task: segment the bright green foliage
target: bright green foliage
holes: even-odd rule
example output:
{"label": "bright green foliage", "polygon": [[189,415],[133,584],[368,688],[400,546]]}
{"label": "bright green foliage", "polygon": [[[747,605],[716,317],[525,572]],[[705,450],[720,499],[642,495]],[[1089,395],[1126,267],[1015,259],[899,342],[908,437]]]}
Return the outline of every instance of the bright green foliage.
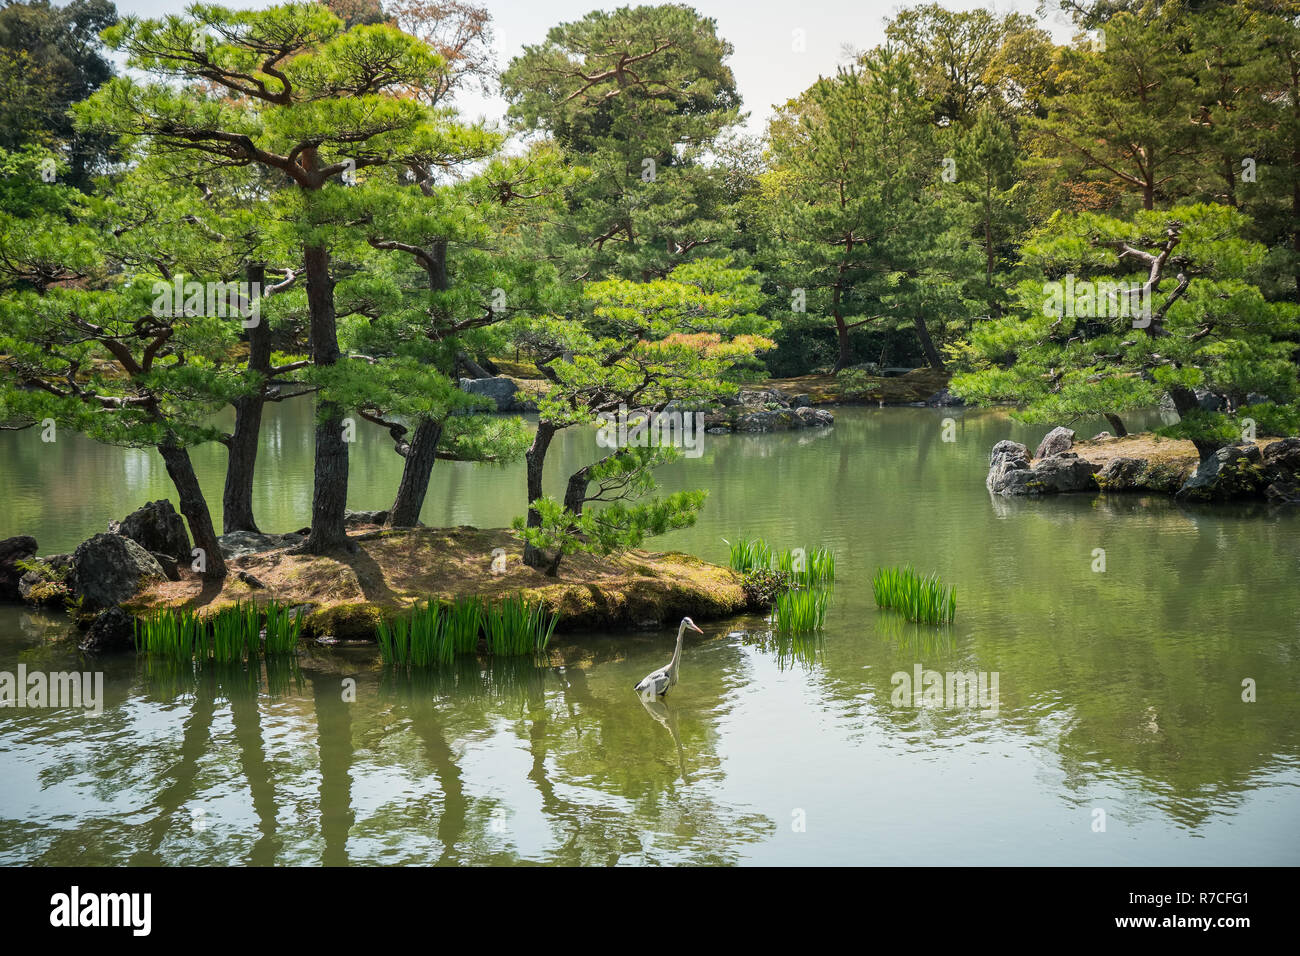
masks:
{"label": "bright green foliage", "polygon": [[776,559],[776,569],[789,575],[792,582],[803,587],[823,587],[833,583],[835,576],[835,556],[828,548],[805,549],[801,556],[790,550],[779,553]]}
{"label": "bright green foliage", "polygon": [[759,570],[773,569],[781,573],[793,584],[805,587],[821,587],[833,583],[835,576],[835,558],[832,552],[825,548],[803,549],[791,549],[776,553],[764,539],[742,539],[734,543],[728,542],[730,549],[729,561],[731,569],[744,573]]}
{"label": "bright green foliage", "polygon": [[[727,260],[704,259],[678,266],[665,278],[641,283],[617,278],[591,284],[586,293],[591,312],[583,321],[550,316],[519,324],[515,336],[552,384],[538,400],[541,421],[538,434],[549,436],[562,427],[602,422],[603,444],[616,450],[570,475],[563,502],[545,501],[539,485],[530,484],[528,520],[519,522],[533,553],[550,552],[547,567],[553,574],[562,556],[580,550],[603,552],[637,545],[647,536],[691,524],[705,497],[701,492],[681,492],[656,501],[633,503],[655,489],[650,470],[677,457],[674,445],[653,443],[623,448],[617,416],[662,412],[671,402],[676,414],[689,415],[712,400],[734,393],[761,350],[770,347],[771,322],[756,313],[762,297],[752,270],[734,268]],[[544,456],[546,444],[535,441],[529,453],[531,466]],[[592,516],[583,510],[590,501],[604,507]],[[704,440],[692,416],[693,441]]]}
{"label": "bright green foliage", "polygon": [[456,649],[453,637],[447,626],[444,607],[440,602],[428,601],[422,606],[417,604],[413,609],[410,617],[399,617],[380,623],[377,629],[377,640],[381,656],[385,663],[403,667],[423,667],[448,663],[455,657]]}
{"label": "bright green foliage", "polygon": [[[1191,415],[1169,433],[1212,440],[1229,421],[1247,417],[1241,408],[1252,391],[1265,394],[1282,406],[1293,405],[1300,396],[1290,339],[1297,331],[1297,308],[1289,304],[1268,302],[1255,284],[1266,254],[1263,246],[1238,238],[1247,228],[1243,214],[1222,206],[1195,205],[1161,212],[1139,212],[1130,223],[1090,214],[1058,217],[1025,245],[1016,291],[1020,306],[1008,317],[976,326],[960,355],[969,370],[953,378],[953,391],[979,403],[1014,402],[1022,406],[1016,414],[1027,421],[1056,423],[1153,407],[1170,388],[1208,389],[1228,397],[1237,414]],[[1150,322],[1144,328],[1137,300],[1111,294],[1087,283],[1127,281],[1136,290],[1149,280],[1151,266],[1137,254],[1167,255],[1168,268],[1150,299]],[[1076,293],[1067,303],[1068,276]],[[1232,424],[1228,432],[1242,433],[1240,424]]]}
{"label": "bright green foliage", "polygon": [[[563,556],[576,553],[609,554],[641,546],[645,538],[692,526],[707,497],[707,491],[682,491],[648,501],[625,502],[616,500],[606,506],[576,513],[549,496],[533,500],[532,509],[539,517],[538,524],[531,524],[522,516],[514,519],[513,526],[526,543],[552,556],[548,571],[552,573]],[[645,449],[634,449],[621,456],[614,456],[592,472],[598,485],[614,470],[618,470],[619,495],[644,496],[655,489]],[[660,452],[655,461],[663,461]]]}
{"label": "bright green foliage", "polygon": [[872,587],[877,607],[896,610],[909,620],[933,624],[950,624],[954,620],[956,605],[956,587],[944,588],[936,573],[925,576],[918,575],[909,565],[903,568],[879,568],[873,576]]}
{"label": "bright green foliage", "polygon": [[756,313],[762,297],[753,272],[716,259],[679,265],[667,278],[644,283],[615,279],[594,283],[586,290],[591,313],[586,321],[546,317],[518,326],[516,340],[531,352],[553,385],[538,403],[543,419],[562,426],[596,421],[599,413],[617,411],[621,404],[631,408],[659,408],[671,400],[691,405],[713,397],[735,393],[738,373],[751,366],[757,353],[771,344],[766,337],[774,325]]}
{"label": "bright green foliage", "polygon": [[558,622],[559,614],[547,613],[541,602],[531,604],[516,594],[489,603],[478,596],[461,597],[450,603],[430,601],[414,606],[409,617],[400,616],[379,625],[375,634],[384,663],[401,667],[423,668],[450,665],[457,656],[477,652],[481,636],[490,654],[500,657],[536,654],[545,649]]}
{"label": "bright green foliage", "polygon": [[489,652],[496,656],[520,656],[539,653],[545,649],[558,622],[558,614],[548,614],[543,603],[529,604],[520,596],[508,596],[485,605],[483,628]]}
{"label": "bright green foliage", "polygon": [[748,539],[742,538],[734,542],[728,542],[730,549],[729,564],[732,569],[744,573],[757,569],[770,569],[772,562],[772,548],[762,539]]}
{"label": "bright green foliage", "polygon": [[302,617],[287,607],[273,601],[262,607],[250,602],[228,606],[206,617],[199,616],[191,607],[163,608],[134,620],[134,636],[137,652],[182,661],[196,660],[227,663],[244,660],[253,661],[263,656],[268,659],[294,654],[301,635]]}
{"label": "bright green foliage", "polygon": [[830,598],[830,591],[806,588],[793,588],[777,593],[774,604],[774,615],[778,631],[782,633],[801,633],[819,629],[823,626]]}
{"label": "bright green foliage", "polygon": [[587,172],[567,190],[566,214],[543,238],[547,253],[562,260],[569,277],[599,278],[611,275],[642,279],[661,277],[684,259],[725,251],[732,232],[723,168],[705,163],[721,132],[739,120],[739,102],[731,69],[724,63],[732,47],[717,36],[715,23],[683,5],[660,5],[592,12],[580,20],[553,27],[542,44],[527,47],[502,74],[502,87],[517,127],[550,133],[572,163]]}

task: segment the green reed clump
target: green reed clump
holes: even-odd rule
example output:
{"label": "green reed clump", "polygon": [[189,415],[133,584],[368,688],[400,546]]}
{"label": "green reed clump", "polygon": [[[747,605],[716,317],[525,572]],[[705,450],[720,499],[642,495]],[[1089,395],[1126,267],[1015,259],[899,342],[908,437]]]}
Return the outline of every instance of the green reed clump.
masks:
{"label": "green reed clump", "polygon": [[475,653],[482,635],[491,654],[501,656],[533,654],[545,649],[558,622],[558,614],[548,614],[543,603],[529,604],[520,596],[507,597],[490,604],[475,595],[446,603],[431,601],[414,607],[410,616],[381,622],[375,634],[384,663],[405,667],[421,667],[449,664],[457,655]]}
{"label": "green reed clump", "polygon": [[815,589],[794,589],[777,594],[774,605],[777,630],[782,633],[796,633],[812,631],[823,627],[827,608],[829,603],[829,591]]}
{"label": "green reed clump", "polygon": [[734,543],[728,542],[730,548],[729,561],[731,568],[743,574],[772,570],[784,573],[792,584],[807,587],[822,587],[833,583],[835,576],[835,557],[828,548],[790,549],[780,552],[774,552],[770,545],[762,539],[741,539]]}
{"label": "green reed clump", "polygon": [[456,655],[476,652],[485,617],[485,608],[482,599],[476,595],[464,598],[458,598],[448,608],[446,614],[446,624],[449,640]]}
{"label": "green reed clump", "polygon": [[192,608],[182,607],[172,610],[159,610],[134,620],[134,639],[137,652],[180,660],[192,660],[199,645],[200,633],[200,622]]}
{"label": "green reed clump", "polygon": [[431,600],[422,605],[415,604],[409,617],[399,617],[379,623],[376,636],[382,659],[388,664],[421,667],[450,662],[454,658],[456,651],[442,603]]}
{"label": "green reed clump", "polygon": [[[156,610],[136,619],[134,625],[134,638],[137,652],[173,659],[228,662],[257,659],[263,653],[268,656],[293,654],[301,631],[301,619],[284,606],[272,601],[263,610],[251,602],[227,606],[206,617],[201,617],[190,607]],[[266,623],[266,644],[262,641],[264,615]]]}
{"label": "green reed clump", "polygon": [[873,592],[877,606],[896,610],[909,620],[933,624],[946,624],[954,621],[956,605],[956,587],[945,589],[935,573],[925,576],[918,575],[909,565],[903,568],[879,568],[872,579]]}
{"label": "green reed clump", "polygon": [[803,587],[822,587],[833,583],[835,575],[835,557],[827,548],[804,550],[802,563],[794,550],[788,550],[780,553],[777,557],[777,570],[788,574],[792,582]]}
{"label": "green reed clump", "polygon": [[488,649],[494,655],[511,656],[537,653],[546,647],[558,621],[558,614],[547,614],[545,607],[541,602],[531,605],[520,596],[511,596],[485,606],[484,628]]}
{"label": "green reed clump", "polygon": [[273,601],[268,603],[264,609],[265,615],[265,625],[264,648],[267,655],[290,655],[294,652],[301,637],[303,615],[293,613],[288,606]]}
{"label": "green reed clump", "polygon": [[730,549],[730,567],[734,570],[743,573],[758,569],[767,569],[771,567],[772,559],[772,548],[762,539],[749,540],[743,538],[734,543],[728,542]]}

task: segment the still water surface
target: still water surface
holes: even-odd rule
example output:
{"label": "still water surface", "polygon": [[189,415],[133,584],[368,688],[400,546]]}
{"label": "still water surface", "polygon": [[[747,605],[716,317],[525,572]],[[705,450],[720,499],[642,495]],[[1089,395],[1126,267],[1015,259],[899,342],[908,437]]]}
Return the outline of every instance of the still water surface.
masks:
{"label": "still water surface", "polygon": [[[454,670],[413,678],[384,673],[363,649],[305,650],[298,672],[180,671],[128,658],[105,661],[105,713],[0,710],[0,864],[604,863],[925,864],[1300,864],[1300,513],[1186,507],[1163,499],[1066,497],[1037,501],[992,501],[982,485],[990,446],[1005,436],[1031,443],[1042,435],[995,412],[839,408],[834,429],[764,436],[707,436],[703,456],[662,470],[664,488],[709,487],[710,500],[698,524],[661,544],[725,562],[727,537],[762,535],[776,547],[831,547],[840,571],[824,635],[796,647],[764,638],[761,618],[709,623],[687,640],[680,684],[664,704],[642,705],[631,685],[670,657],[675,632],[559,637],[549,666],[461,662]],[[62,436],[51,446],[32,431],[0,436],[0,536],[34,533],[44,553],[66,550],[146,499],[173,496],[157,456]],[[310,408],[270,409],[255,507],[263,528],[290,531],[308,521],[311,466]],[[427,524],[505,525],[522,508],[522,468],[439,463],[423,518]],[[959,587],[957,624],[948,630],[904,626],[873,607],[868,578],[877,565],[911,563]],[[893,705],[891,674],[928,670],[998,672],[998,712]],[[88,667],[60,640],[61,618],[0,607],[0,670]],[[364,429],[353,449],[351,508],[387,507],[401,467],[384,432]],[[597,452],[594,432],[571,432],[553,446],[548,489]],[[224,453],[215,447],[195,453],[210,501],[219,505]],[[957,417],[957,441],[940,441],[942,418]],[[1242,703],[1245,678],[1257,682],[1258,703]],[[1096,548],[1105,549],[1105,572],[1093,571]],[[356,681],[355,703],[343,700],[346,680]]]}

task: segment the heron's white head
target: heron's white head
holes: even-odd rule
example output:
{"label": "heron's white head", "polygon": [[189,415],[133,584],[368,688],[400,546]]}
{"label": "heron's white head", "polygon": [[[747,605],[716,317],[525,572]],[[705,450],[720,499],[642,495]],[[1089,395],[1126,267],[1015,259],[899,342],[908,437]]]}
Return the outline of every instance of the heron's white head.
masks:
{"label": "heron's white head", "polygon": [[690,617],[685,617],[682,622],[687,628],[701,634],[704,633],[693,621]]}

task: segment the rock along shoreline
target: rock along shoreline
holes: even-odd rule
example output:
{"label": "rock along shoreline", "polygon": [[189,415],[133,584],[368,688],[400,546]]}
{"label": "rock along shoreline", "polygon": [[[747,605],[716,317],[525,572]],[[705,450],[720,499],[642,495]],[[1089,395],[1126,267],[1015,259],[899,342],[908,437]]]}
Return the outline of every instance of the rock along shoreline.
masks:
{"label": "rock along shoreline", "polygon": [[1075,493],[1155,493],[1195,502],[1262,500],[1279,504],[1300,503],[1300,438],[1265,439],[1228,444],[1201,461],[1192,443],[1144,433],[1118,438],[1104,432],[1090,440],[1076,441],[1074,431],[1059,426],[1049,431],[1032,455],[1024,443],[1002,440],[992,448],[986,486],[990,493],[1006,497]]}

